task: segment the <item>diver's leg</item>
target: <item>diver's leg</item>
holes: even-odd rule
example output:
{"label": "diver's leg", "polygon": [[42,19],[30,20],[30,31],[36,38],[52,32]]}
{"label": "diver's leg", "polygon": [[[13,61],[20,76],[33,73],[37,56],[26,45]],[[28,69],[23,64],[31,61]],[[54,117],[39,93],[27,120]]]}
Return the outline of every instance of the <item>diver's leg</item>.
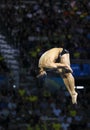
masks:
{"label": "diver's leg", "polygon": [[[62,71],[62,75],[61,76],[65,84],[65,85],[69,92],[72,98],[72,102],[73,104],[77,103],[77,95],[78,95],[76,91],[75,90],[75,80],[72,74],[73,73],[67,72],[66,73],[64,68]],[[61,63],[68,64],[70,67],[70,63],[69,52],[68,54],[64,54],[61,58]],[[66,69],[66,71],[67,71],[67,70]],[[64,71],[64,72],[63,73],[63,71]]]}

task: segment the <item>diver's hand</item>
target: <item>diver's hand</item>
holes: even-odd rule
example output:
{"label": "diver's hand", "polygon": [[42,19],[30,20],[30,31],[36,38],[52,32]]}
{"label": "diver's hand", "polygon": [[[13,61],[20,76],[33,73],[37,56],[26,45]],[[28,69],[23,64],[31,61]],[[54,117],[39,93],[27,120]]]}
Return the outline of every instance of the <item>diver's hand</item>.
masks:
{"label": "diver's hand", "polygon": [[46,75],[48,74],[44,71],[41,71],[43,72],[39,72],[41,73],[36,76],[37,78],[41,77],[45,75]]}
{"label": "diver's hand", "polygon": [[73,71],[71,67],[69,65],[65,64],[64,68],[72,73],[73,73]]}

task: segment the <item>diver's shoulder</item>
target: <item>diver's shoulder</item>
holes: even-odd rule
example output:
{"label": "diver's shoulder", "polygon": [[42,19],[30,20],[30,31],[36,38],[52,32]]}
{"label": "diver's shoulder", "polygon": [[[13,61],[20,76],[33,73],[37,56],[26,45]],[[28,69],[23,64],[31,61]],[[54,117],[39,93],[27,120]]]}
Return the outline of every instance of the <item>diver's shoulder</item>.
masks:
{"label": "diver's shoulder", "polygon": [[61,52],[63,49],[64,48],[55,47],[53,48],[52,48],[46,51],[57,51]]}

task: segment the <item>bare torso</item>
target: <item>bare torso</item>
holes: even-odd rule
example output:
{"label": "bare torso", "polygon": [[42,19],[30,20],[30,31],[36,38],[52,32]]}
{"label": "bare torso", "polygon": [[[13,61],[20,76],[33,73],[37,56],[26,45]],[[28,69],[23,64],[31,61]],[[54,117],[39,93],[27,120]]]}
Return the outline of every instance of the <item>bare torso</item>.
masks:
{"label": "bare torso", "polygon": [[47,51],[40,57],[39,62],[39,68],[44,67],[45,67],[50,64],[54,62],[55,62],[58,57],[58,55],[62,52],[63,48],[53,48]]}

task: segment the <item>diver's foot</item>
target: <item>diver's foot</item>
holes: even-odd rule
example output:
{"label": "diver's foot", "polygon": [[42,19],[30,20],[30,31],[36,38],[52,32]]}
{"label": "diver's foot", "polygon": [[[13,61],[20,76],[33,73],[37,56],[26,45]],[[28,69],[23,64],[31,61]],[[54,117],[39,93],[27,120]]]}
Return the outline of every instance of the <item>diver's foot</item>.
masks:
{"label": "diver's foot", "polygon": [[72,102],[73,104],[77,104],[77,99],[78,93],[76,91],[73,95],[72,93]]}

